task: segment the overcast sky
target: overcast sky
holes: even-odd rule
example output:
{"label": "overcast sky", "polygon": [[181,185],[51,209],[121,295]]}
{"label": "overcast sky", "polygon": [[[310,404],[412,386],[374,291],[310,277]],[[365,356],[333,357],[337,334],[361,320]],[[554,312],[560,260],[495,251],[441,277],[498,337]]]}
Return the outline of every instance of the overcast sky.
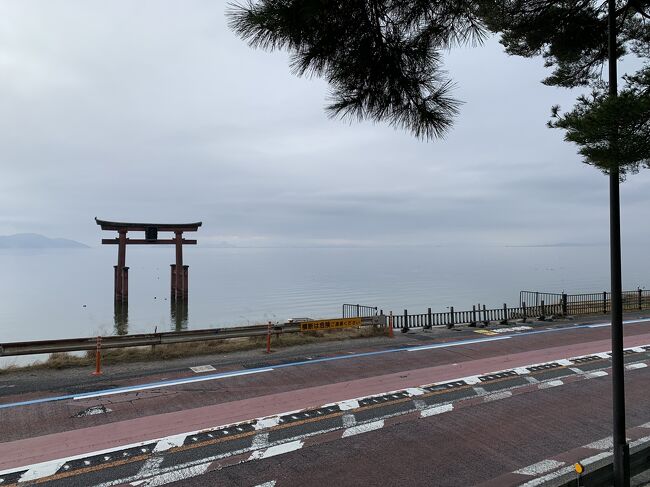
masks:
{"label": "overcast sky", "polygon": [[[578,93],[543,86],[539,81],[547,74],[541,59],[525,60],[506,56],[494,38],[481,47],[454,50],[446,56],[446,68],[457,83],[456,96],[465,102],[454,127],[444,141],[424,142],[382,124],[330,120],[323,110],[328,87],[322,80],[297,78],[290,74],[287,54],[252,50],[227,28],[224,2],[212,0],[79,0],[1,0],[0,5],[0,234],[35,232],[98,244],[101,234],[93,219],[176,222],[203,220],[198,242],[239,246],[457,244],[472,242],[511,245],[608,242],[608,185],[606,176],[581,162],[574,146],[562,141],[562,132],[545,128],[553,103],[569,109]],[[624,242],[642,244],[648,242],[649,173],[632,176],[622,187]]]}

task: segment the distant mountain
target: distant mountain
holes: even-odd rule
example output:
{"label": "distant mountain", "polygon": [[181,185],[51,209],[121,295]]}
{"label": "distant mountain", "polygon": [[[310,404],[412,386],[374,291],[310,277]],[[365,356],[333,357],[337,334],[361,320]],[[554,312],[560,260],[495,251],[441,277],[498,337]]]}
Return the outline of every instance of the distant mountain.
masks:
{"label": "distant mountain", "polygon": [[87,245],[73,240],[61,238],[49,238],[40,234],[28,233],[23,233],[6,236],[0,236],[0,248],[34,249],[55,248],[89,248]]}

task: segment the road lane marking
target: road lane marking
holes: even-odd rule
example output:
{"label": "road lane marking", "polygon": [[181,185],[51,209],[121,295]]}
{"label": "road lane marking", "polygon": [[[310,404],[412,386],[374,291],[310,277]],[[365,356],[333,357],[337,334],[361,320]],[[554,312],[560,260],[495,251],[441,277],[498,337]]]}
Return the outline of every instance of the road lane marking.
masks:
{"label": "road lane marking", "polygon": [[543,382],[538,385],[539,390],[540,389],[545,389],[560,386],[564,384],[565,383],[561,380],[550,380],[552,381]]}
{"label": "road lane marking", "polygon": [[[454,342],[447,342],[435,344],[404,348],[399,350],[404,350],[410,352],[414,352],[434,349],[445,348],[450,348],[455,346],[459,346],[472,344],[481,343],[504,340],[513,338],[513,336],[504,335],[506,336],[500,336],[485,338],[462,340]],[[516,336],[522,336],[521,335],[514,335]]]}
{"label": "road lane marking", "polygon": [[613,448],[613,439],[611,435],[607,437],[588,444],[583,446],[586,448],[600,450],[608,450]]}
{"label": "road lane marking", "polygon": [[166,451],[172,448],[178,447],[183,445],[188,434],[180,434],[178,435],[170,436],[163,439],[159,441],[153,451],[154,453]]}
{"label": "road lane marking", "polygon": [[177,470],[172,471],[146,479],[141,481],[131,482],[131,485],[146,487],[154,487],[181,480],[202,475],[208,470],[210,463],[205,463],[207,464],[192,466]]}
{"label": "road lane marking", "polygon": [[344,428],[349,428],[355,426],[357,421],[356,422],[356,417],[352,414],[346,414],[342,416],[342,423]]}
{"label": "road lane marking", "polygon": [[214,371],[217,369],[211,365],[201,365],[203,366],[198,366],[190,367],[190,371],[191,370],[195,373],[201,373]]}
{"label": "road lane marking", "polygon": [[590,378],[594,378],[606,376],[608,375],[608,372],[607,372],[603,370],[598,370],[600,371],[589,372],[585,374],[585,377]]}
{"label": "road lane marking", "polygon": [[332,405],[338,405],[340,409],[340,410],[344,411],[347,410],[356,409],[360,407],[359,403],[357,399],[351,399],[349,400],[342,401],[338,403],[336,403],[328,404],[323,407],[326,407]]}
{"label": "road lane marking", "polygon": [[161,456],[154,456],[147,459],[138,472],[137,475],[144,477],[148,477],[155,474],[162,464],[165,458]]}
{"label": "road lane marking", "polygon": [[342,436],[344,438],[376,430],[384,427],[384,419],[375,421],[358,425],[345,429]]}
{"label": "road lane marking", "polygon": [[504,392],[500,392],[489,394],[485,396],[484,397],[484,402],[489,402],[503,399],[507,398],[512,397],[513,394],[512,391],[502,391]]}
{"label": "road lane marking", "polygon": [[269,432],[263,432],[265,433],[260,433],[256,435],[253,439],[251,448],[255,449],[259,449],[266,448],[269,446]]}
{"label": "road lane marking", "polygon": [[409,394],[409,396],[417,396],[422,395],[426,393],[426,391],[420,388],[409,388],[405,389],[405,392]]}
{"label": "road lane marking", "polygon": [[566,464],[555,460],[544,460],[537,463],[515,471],[513,472],[515,473],[532,476],[542,474],[558,468]]}
{"label": "road lane marking", "polygon": [[259,459],[264,459],[283,454],[298,450],[305,444],[302,440],[296,440],[270,447],[264,450],[258,450],[253,452],[250,457],[250,460]]}
{"label": "road lane marking", "polygon": [[642,444],[650,442],[650,436],[645,436],[634,441],[630,442],[629,446],[631,447],[629,448],[634,448]]}
{"label": "road lane marking", "polygon": [[529,330],[533,328],[530,326],[513,326],[515,327],[502,328],[498,328],[491,330],[489,330],[497,334],[504,333],[520,331]]}
{"label": "road lane marking", "polygon": [[46,462],[30,466],[28,470],[21,476],[19,482],[23,482],[35,480],[43,477],[47,477],[52,475],[60,469],[66,462],[65,460],[55,460]]}
{"label": "road lane marking", "polygon": [[71,399],[77,400],[100,397],[128,392],[132,392],[187,384],[233,377],[235,377],[273,371],[273,368],[262,368],[249,370],[223,373],[206,376],[194,377],[140,385],[121,387],[100,391],[75,395]]}
{"label": "road lane marking", "polygon": [[633,364],[628,364],[624,367],[628,370],[632,370],[644,368],[648,367],[648,365],[644,363],[631,363]]}
{"label": "road lane marking", "polygon": [[422,418],[428,417],[452,411],[453,409],[453,404],[447,404],[428,408],[422,410],[420,414]]}
{"label": "road lane marking", "polygon": [[547,485],[547,483],[558,477],[562,476],[569,473],[575,473],[574,466],[570,465],[562,468],[554,472],[548,474],[544,476],[533,479],[521,485],[520,487],[535,487]]}

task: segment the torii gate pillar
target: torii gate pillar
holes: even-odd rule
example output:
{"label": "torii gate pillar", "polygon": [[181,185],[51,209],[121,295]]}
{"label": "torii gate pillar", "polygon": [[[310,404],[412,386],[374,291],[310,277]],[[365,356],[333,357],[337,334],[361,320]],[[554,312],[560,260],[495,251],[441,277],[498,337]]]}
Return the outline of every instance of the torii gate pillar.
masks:
{"label": "torii gate pillar", "polygon": [[[123,222],[112,222],[95,219],[97,224],[101,226],[102,230],[113,230],[118,232],[118,238],[110,239],[102,239],[102,244],[118,244],[118,261],[114,269],[114,275],[115,283],[114,288],[115,302],[120,303],[128,301],[128,267],[126,267],[126,246],[130,244],[175,244],[176,263],[171,265],[171,295],[172,301],[186,301],[188,297],[188,266],[183,264],[182,245],[187,244],[197,244],[196,240],[183,239],[183,231],[197,231],[203,222],[183,224],[129,223]],[[145,233],[145,239],[131,239],[127,238],[128,231],[141,231]],[[168,231],[174,233],[174,239],[158,239],[158,231]]]}
{"label": "torii gate pillar", "polygon": [[[183,264],[182,246],[183,240],[181,231],[175,231],[175,245],[176,263],[171,265],[171,294],[172,300],[187,300],[188,296],[188,272],[189,266]],[[182,271],[177,272],[178,268]]]}

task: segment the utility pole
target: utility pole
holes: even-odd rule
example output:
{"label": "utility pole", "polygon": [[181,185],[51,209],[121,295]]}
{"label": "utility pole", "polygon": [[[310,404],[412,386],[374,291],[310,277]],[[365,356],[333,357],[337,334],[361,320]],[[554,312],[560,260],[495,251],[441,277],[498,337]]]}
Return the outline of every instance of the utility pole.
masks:
{"label": "utility pole", "polygon": [[[621,256],[619,170],[617,156],[617,127],[611,135],[610,148],[615,159],[611,165],[609,172],[610,206],[610,255],[611,277],[611,330],[612,352],[612,385],[613,407],[613,454],[614,486],[619,487],[630,487],[629,458],[629,446],[626,441],[624,379],[623,338],[622,299]],[[608,0],[608,50],[609,96],[613,98],[617,97],[617,61],[616,0]]]}

